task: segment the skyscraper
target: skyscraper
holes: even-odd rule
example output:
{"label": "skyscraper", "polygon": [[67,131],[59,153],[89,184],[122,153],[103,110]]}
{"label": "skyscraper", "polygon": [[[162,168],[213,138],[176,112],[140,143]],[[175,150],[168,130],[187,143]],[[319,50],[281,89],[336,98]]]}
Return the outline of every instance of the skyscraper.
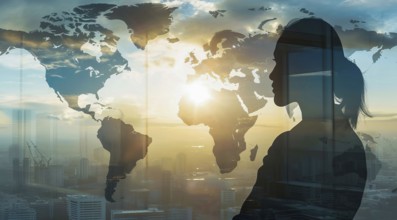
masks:
{"label": "skyscraper", "polygon": [[23,145],[23,119],[23,111],[19,109],[14,109],[12,113],[13,114],[12,121],[12,147],[14,148],[12,151],[12,155],[10,155],[13,159],[15,161],[14,159],[18,159],[19,162],[22,158],[20,158],[21,156],[21,149]]}
{"label": "skyscraper", "polygon": [[170,205],[170,204],[172,200],[172,175],[170,171],[162,171],[161,186],[161,205],[165,207]]}
{"label": "skyscraper", "polygon": [[87,179],[89,175],[89,162],[88,158],[81,158],[80,160],[80,164],[79,175],[80,179]]}
{"label": "skyscraper", "polygon": [[176,177],[184,179],[186,175],[187,171],[187,158],[185,153],[178,153],[175,160],[174,161],[174,172]]}
{"label": "skyscraper", "polygon": [[221,213],[220,220],[229,220],[231,219],[236,215],[240,213],[240,207],[228,207],[230,208],[221,209]]}
{"label": "skyscraper", "polygon": [[12,134],[12,143],[10,151],[10,158],[13,164],[13,175],[15,182],[17,190],[22,190],[30,181],[30,161],[26,154],[27,142],[30,138],[31,128],[31,111],[23,109],[13,109]]}
{"label": "skyscraper", "polygon": [[221,191],[221,207],[223,208],[227,208],[235,206],[235,202],[236,194],[235,190],[231,189],[225,189]]}
{"label": "skyscraper", "polygon": [[16,202],[12,204],[11,207],[6,209],[5,212],[5,219],[10,220],[36,220],[36,211],[28,206],[25,202]]}
{"label": "skyscraper", "polygon": [[30,183],[31,175],[31,167],[30,158],[24,157],[22,167],[23,165],[22,170],[22,181],[24,186],[25,186]]}
{"label": "skyscraper", "polygon": [[50,219],[50,203],[47,201],[41,200],[37,200],[34,202],[30,203],[30,207],[35,210],[36,214],[36,218],[39,220],[43,219]]}
{"label": "skyscraper", "polygon": [[148,208],[149,196],[150,190],[145,188],[141,189],[137,189],[131,190],[129,192],[129,196],[131,199],[131,208],[136,209],[141,209],[143,210]]}
{"label": "skyscraper", "polygon": [[50,213],[51,219],[62,220],[69,220],[68,217],[67,202],[66,198],[65,198],[61,197],[63,198],[58,198],[51,201],[51,205],[52,209],[50,209]]}
{"label": "skyscraper", "polygon": [[47,170],[48,174],[48,180],[47,184],[53,186],[59,187],[63,187],[64,185],[64,167],[61,165],[50,165]]}
{"label": "skyscraper", "polygon": [[106,206],[104,198],[86,195],[68,195],[67,198],[68,211],[68,215],[70,220],[105,220],[106,216]]}
{"label": "skyscraper", "polygon": [[51,157],[53,157],[51,150],[50,150],[52,146],[51,141],[51,130],[52,132],[51,125],[51,119],[48,118],[48,114],[47,113],[44,113],[40,114],[36,114],[35,121],[36,119],[36,143],[40,150],[44,152]]}
{"label": "skyscraper", "polygon": [[30,110],[18,109],[14,109],[13,112],[12,131],[12,146],[17,149],[13,150],[13,155],[10,155],[14,158],[13,159],[17,158],[20,161],[22,161],[25,155],[23,154],[26,146],[27,140],[28,142],[31,138],[31,112]]}
{"label": "skyscraper", "polygon": [[13,175],[14,183],[16,187],[17,190],[20,190],[22,188],[21,169],[19,161],[19,158],[14,158],[13,161]]}

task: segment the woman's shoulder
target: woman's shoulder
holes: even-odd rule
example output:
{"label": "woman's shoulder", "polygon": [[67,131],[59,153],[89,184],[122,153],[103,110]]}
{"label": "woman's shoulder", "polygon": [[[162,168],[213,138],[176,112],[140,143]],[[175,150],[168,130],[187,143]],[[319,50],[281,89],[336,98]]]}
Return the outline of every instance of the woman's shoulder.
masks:
{"label": "woman's shoulder", "polygon": [[283,143],[289,138],[290,138],[292,132],[290,131],[286,131],[282,133],[277,136],[273,142],[273,144],[276,144]]}
{"label": "woman's shoulder", "polygon": [[291,132],[292,131],[285,131],[277,136],[270,147],[268,151],[268,155],[271,154],[275,154],[273,153],[279,152],[288,145]]}
{"label": "woman's shoulder", "polygon": [[279,162],[280,158],[281,158],[283,149],[285,149],[288,143],[287,141],[290,133],[290,131],[286,131],[277,136],[274,140],[272,144],[269,148],[267,154],[263,159],[263,163],[268,165],[269,164],[275,165],[273,164]]}

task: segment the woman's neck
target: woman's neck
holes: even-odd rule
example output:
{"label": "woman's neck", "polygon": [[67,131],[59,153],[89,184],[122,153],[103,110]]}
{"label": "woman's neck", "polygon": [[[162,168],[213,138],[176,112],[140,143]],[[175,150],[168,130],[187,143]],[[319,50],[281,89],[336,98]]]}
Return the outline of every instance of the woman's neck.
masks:
{"label": "woman's neck", "polygon": [[336,105],[332,104],[332,106],[328,105],[323,106],[313,105],[307,105],[299,103],[298,103],[301,110],[302,117],[302,121],[316,121],[320,122],[345,120],[346,119],[343,113],[338,105]]}

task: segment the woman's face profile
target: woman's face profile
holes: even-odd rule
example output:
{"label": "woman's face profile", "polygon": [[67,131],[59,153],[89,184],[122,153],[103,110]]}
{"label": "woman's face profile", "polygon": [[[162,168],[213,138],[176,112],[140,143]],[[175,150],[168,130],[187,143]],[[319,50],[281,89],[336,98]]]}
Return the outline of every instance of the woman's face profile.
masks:
{"label": "woman's face profile", "polygon": [[[307,103],[315,97],[322,95],[324,89],[322,87],[324,82],[328,82],[327,74],[330,75],[329,71],[325,68],[331,61],[331,59],[324,59],[324,54],[331,54],[330,51],[320,47],[303,46],[299,44],[299,39],[294,39],[287,43],[278,40],[274,53],[275,66],[268,78],[273,81],[272,85],[274,96],[274,102],[277,106],[282,107],[288,105],[293,102],[297,102],[301,104]],[[282,39],[283,35],[279,38]]]}
{"label": "woman's face profile", "polygon": [[273,81],[272,85],[274,96],[274,103],[278,106],[280,107],[285,106],[289,104],[287,96],[288,76],[287,68],[285,68],[287,64],[287,60],[285,59],[286,55],[281,48],[281,46],[278,42],[277,44],[274,52],[274,56],[275,66],[269,76],[269,79]]}

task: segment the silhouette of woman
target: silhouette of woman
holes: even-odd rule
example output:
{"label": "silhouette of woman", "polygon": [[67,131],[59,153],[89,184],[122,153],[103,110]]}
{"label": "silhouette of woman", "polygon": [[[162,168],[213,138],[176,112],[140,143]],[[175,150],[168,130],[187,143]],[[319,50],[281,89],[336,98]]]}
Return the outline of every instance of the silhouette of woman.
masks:
{"label": "silhouette of woman", "polygon": [[363,145],[354,131],[360,112],[369,116],[364,100],[364,82],[362,74],[358,67],[344,56],[341,42],[333,27],[321,19],[313,18],[306,18],[290,22],[285,28],[277,43],[274,53],[276,65],[269,77],[273,82],[274,101],[277,106],[285,106],[293,102],[298,103],[302,113],[302,121],[290,131],[283,133],[276,138],[263,160],[263,165],[259,168],[255,185],[242,207],[239,215],[235,216],[233,220],[240,219],[353,219],[360,205],[367,176],[365,153]]}

